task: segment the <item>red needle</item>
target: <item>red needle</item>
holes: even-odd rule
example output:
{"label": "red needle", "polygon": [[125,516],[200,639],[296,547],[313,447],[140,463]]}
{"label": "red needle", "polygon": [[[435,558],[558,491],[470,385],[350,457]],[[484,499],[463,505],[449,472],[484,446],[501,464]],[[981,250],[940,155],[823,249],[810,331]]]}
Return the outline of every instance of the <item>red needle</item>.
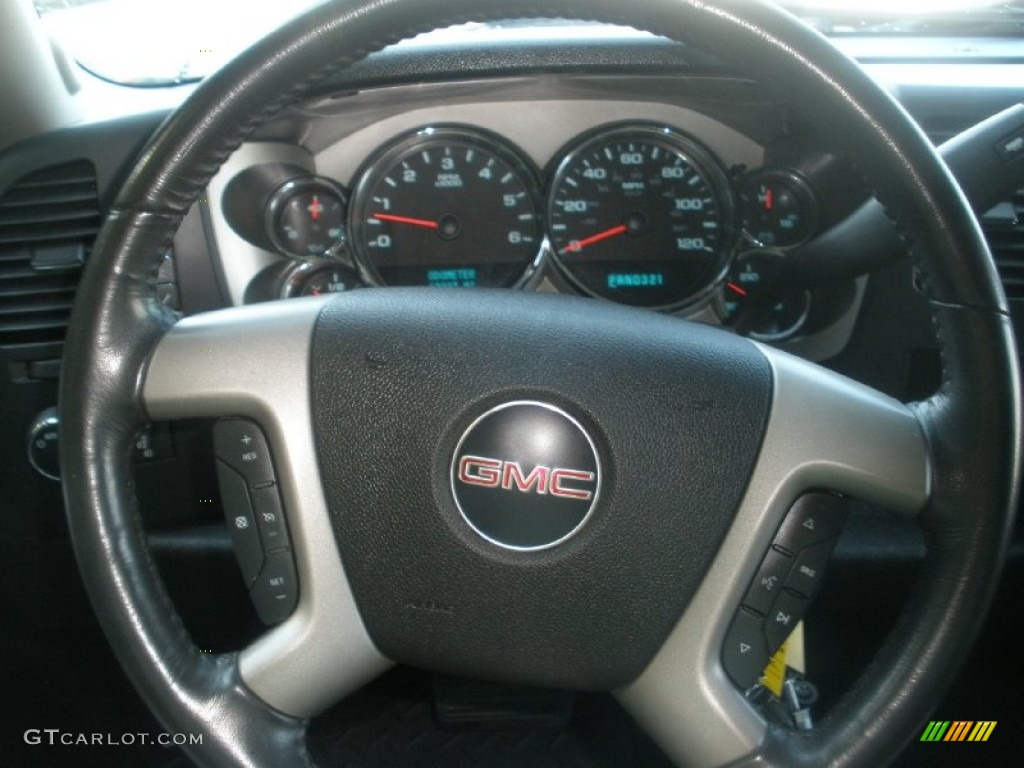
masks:
{"label": "red needle", "polygon": [[439,224],[434,221],[380,213],[374,213],[371,217],[379,220],[412,225],[428,228],[437,229]]}
{"label": "red needle", "polygon": [[773,208],[773,192],[771,188],[767,188],[765,196],[765,210],[770,212]]}
{"label": "red needle", "polygon": [[311,203],[308,207],[311,217],[314,221],[318,220],[323,207],[319,200],[318,196],[314,195]]}
{"label": "red needle", "polygon": [[748,296],[748,292],[737,284],[733,282],[727,282],[726,284],[727,288],[731,290],[737,294],[743,297]]}
{"label": "red needle", "polygon": [[628,232],[626,225],[620,225],[578,241],[571,242],[563,251],[578,251],[587,246]]}

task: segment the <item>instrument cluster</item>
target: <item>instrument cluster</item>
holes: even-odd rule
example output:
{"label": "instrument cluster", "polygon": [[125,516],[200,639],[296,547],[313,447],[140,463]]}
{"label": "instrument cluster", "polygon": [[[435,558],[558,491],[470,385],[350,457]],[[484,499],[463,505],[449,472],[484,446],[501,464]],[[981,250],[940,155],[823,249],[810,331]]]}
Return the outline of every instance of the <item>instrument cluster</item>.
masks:
{"label": "instrument cluster", "polygon": [[[629,305],[673,312],[711,303],[724,323],[739,315],[776,260],[817,233],[818,201],[808,182],[793,169],[727,169],[711,150],[681,130],[658,123],[618,121],[575,137],[543,171],[512,143],[495,133],[461,124],[429,125],[400,135],[375,151],[355,174],[350,190],[334,180],[285,163],[256,165],[237,175],[224,191],[224,215],[236,233],[253,244],[293,261],[275,274],[276,296],[298,296],[375,285],[462,287],[535,287],[544,274],[555,274],[558,288]],[[772,340],[795,334],[809,310],[804,296],[765,313],[748,334]]]}

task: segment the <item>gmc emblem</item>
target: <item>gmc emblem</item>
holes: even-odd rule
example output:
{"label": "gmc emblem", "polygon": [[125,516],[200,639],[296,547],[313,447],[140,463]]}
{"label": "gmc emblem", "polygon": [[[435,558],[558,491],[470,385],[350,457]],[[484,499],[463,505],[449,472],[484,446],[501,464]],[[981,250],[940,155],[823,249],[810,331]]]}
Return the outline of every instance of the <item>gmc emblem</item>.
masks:
{"label": "gmc emblem", "polygon": [[518,491],[525,493],[534,492],[541,495],[550,495],[555,497],[587,501],[593,498],[593,491],[582,488],[577,485],[593,483],[596,477],[594,472],[538,465],[525,475],[520,463],[479,456],[466,455],[459,460],[457,478],[467,485]]}
{"label": "gmc emblem", "polygon": [[497,405],[480,416],[466,428],[451,455],[448,476],[453,501],[463,519],[478,534],[496,546],[519,551],[533,551],[559,545],[580,530],[596,508],[602,487],[601,462],[593,441],[582,425],[566,412],[548,402],[519,400]]}

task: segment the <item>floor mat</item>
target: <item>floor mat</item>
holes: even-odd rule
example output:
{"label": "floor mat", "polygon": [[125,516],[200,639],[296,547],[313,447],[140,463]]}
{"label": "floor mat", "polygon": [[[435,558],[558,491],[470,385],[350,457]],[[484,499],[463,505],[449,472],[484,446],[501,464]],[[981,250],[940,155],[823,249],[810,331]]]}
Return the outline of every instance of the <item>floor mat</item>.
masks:
{"label": "floor mat", "polygon": [[309,747],[318,765],[369,768],[631,768],[671,768],[671,763],[613,698],[606,694],[578,694],[569,726],[561,728],[466,729],[446,730],[436,726],[431,705],[430,674],[407,668],[398,667],[317,719],[310,728]]}

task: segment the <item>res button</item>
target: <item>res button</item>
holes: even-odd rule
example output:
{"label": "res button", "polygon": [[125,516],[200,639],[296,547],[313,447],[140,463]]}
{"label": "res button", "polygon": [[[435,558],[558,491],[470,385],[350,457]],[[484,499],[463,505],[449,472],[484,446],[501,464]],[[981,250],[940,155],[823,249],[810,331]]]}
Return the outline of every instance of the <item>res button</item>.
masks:
{"label": "res button", "polygon": [[215,455],[245,478],[246,483],[251,487],[265,485],[275,481],[275,477],[269,449],[265,436],[256,424],[248,420],[238,418],[220,419],[215,425],[213,431]]}

